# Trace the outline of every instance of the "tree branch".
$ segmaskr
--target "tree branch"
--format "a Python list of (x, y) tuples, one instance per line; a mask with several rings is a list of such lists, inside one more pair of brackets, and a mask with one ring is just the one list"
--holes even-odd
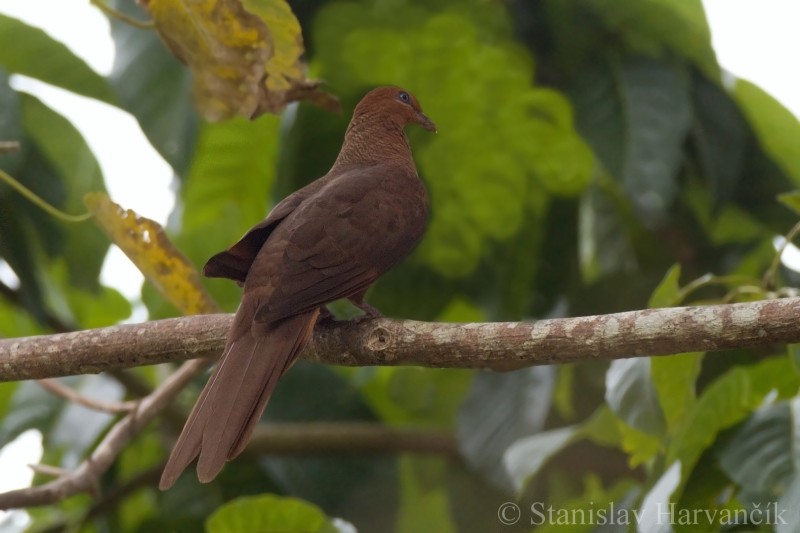
[[(800, 297), (755, 302), (708, 306), (654, 309), (585, 317), (506, 323), (453, 324), (381, 319), (320, 324), (303, 355), (305, 359), (326, 363), (351, 366), (412, 364), (431, 367), (511, 369), (542, 364), (558, 364), (584, 360), (609, 360), (629, 357), (764, 346), (777, 343), (800, 342)], [(201, 315), (45, 336), (0, 340), (0, 382), (102, 372), (107, 370), (217, 355), (223, 346), (232, 315)]]
[[(436, 367), (512, 369), (524, 366), (591, 360), (763, 346), (777, 343), (800, 342), (800, 297), (750, 303), (647, 310), (587, 317), (509, 323), (451, 324), (382, 319), (320, 324), (303, 356), (307, 359), (342, 365), (390, 365), (413, 364)], [(0, 340), (0, 380), (38, 379), (201, 357), (220, 352), (232, 317), (228, 315), (202, 315), (190, 317), (45, 336)], [(100, 475), (107, 470), (125, 445), (158, 414), (164, 410), (187, 382), (206, 368), (209, 360), (197, 359), (185, 363), (110, 430), (88, 459), (73, 471), (43, 485), (0, 494), (0, 509), (48, 504), (94, 488)], [(256, 436), (253, 449), (276, 452), (318, 453), (333, 449), (352, 451), (353, 433), (323, 424), (310, 427), (316, 438), (308, 439), (308, 428), (277, 426)], [(365, 445), (360, 451), (410, 451), (451, 454), (455, 450), (451, 435), (353, 426)], [(328, 442), (324, 449), (307, 443), (315, 440)], [(298, 441), (307, 441), (304, 449), (298, 450)]]
[(44, 379), (38, 380), (38, 384), (46, 390), (66, 400), (90, 409), (113, 414), (127, 413), (135, 409), (136, 401), (122, 402), (105, 402), (87, 397), (53, 379)]
[(22, 508), (52, 503), (81, 492), (90, 492), (95, 486), (101, 474), (107, 470), (127, 443), (172, 401), (189, 380), (206, 368), (209, 362), (205, 360), (199, 359), (185, 363), (165, 380), (152, 394), (142, 399), (138, 404), (137, 408), (114, 425), (89, 457), (74, 470), (53, 481), (38, 486), (10, 491), (0, 494), (0, 509)]

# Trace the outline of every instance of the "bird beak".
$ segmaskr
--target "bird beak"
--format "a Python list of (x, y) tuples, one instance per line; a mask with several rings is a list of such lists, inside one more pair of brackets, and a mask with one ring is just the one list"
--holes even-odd
[(419, 112), (417, 117), (418, 119), (418, 123), (427, 130), (432, 132), (437, 133), (437, 128), (434, 122), (429, 119), (423, 112)]

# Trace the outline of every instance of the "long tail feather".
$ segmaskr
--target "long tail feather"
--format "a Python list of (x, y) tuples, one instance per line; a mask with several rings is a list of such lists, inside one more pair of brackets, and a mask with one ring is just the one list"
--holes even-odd
[(196, 404), (170, 456), (159, 486), (163, 490), (172, 486), (182, 472), (195, 458), (199, 457), (197, 471), (200, 482), (209, 482), (219, 473), (226, 461), (238, 455), (245, 447), (263, 412), (280, 376), (290, 367), (310, 339), (319, 311), (315, 310), (288, 318), (272, 324), (257, 325), (250, 328), (238, 328), (239, 318), (251, 324), (250, 316), (238, 317), (232, 330), (229, 344)]

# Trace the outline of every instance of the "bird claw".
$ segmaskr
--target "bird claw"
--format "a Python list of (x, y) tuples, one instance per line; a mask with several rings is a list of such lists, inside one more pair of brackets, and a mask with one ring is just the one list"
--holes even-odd
[(365, 302), (361, 301), (353, 301), (354, 304), (366, 314), (355, 317), (350, 320), (358, 322), (365, 320), (369, 320), (379, 318), (383, 318), (382, 313), (376, 308)]

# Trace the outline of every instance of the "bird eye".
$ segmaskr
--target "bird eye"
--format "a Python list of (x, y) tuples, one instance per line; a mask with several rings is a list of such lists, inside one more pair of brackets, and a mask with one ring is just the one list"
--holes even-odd
[(410, 103), (410, 97), (408, 93), (404, 92), (400, 92), (398, 96), (398, 97), (402, 102), (406, 103)]

